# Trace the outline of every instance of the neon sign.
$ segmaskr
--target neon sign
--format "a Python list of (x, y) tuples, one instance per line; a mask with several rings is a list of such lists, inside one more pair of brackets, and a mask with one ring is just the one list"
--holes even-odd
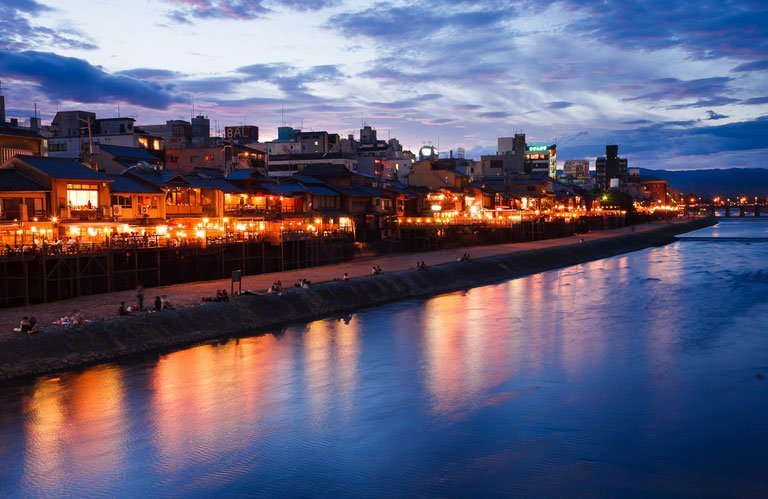
[(529, 146), (528, 145), (527, 150), (531, 152), (545, 152), (549, 150), (549, 146), (539, 145), (535, 145), (533, 146)]

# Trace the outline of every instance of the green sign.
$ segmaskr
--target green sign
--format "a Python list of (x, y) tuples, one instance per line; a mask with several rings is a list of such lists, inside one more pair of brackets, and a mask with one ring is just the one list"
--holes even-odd
[(527, 149), (530, 152), (545, 152), (549, 150), (549, 146), (539, 145), (535, 145), (531, 146), (528, 146)]

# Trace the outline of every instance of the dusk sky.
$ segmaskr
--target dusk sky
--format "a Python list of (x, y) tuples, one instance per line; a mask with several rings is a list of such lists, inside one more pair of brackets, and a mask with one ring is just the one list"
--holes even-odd
[(723, 167), (768, 167), (768, 2), (743, 0), (459, 1), (364, 2), (339, 0), (132, 0), (128, 2), (82, 0), (0, 0), (0, 75), (9, 116), (28, 118), (36, 101), (45, 123), (59, 110), (90, 109), (100, 117), (116, 117), (118, 100), (122, 116), (134, 116), (139, 124), (159, 124), (168, 119), (189, 119), (192, 105), (218, 125), (257, 124), (263, 140), (273, 139), (281, 122), (295, 127), (356, 135), (363, 121), (379, 130), (379, 138), (395, 137), (414, 151), (424, 143), (439, 145), (441, 151), (465, 147), (469, 158), (496, 151), (496, 137), (525, 132), (529, 143), (558, 143), (558, 160), (591, 158), (603, 154), (606, 143), (617, 143), (632, 167), (680, 169)]

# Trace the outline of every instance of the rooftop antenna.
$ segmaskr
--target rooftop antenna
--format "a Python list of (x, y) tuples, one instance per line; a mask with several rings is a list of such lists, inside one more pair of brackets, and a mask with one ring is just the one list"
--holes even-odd
[(117, 117), (119, 118), (121, 116), (120, 113), (120, 103), (118, 99), (117, 102)]

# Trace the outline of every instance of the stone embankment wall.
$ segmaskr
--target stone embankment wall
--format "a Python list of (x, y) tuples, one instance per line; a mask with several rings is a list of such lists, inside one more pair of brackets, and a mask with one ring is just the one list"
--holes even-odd
[(30, 336), (19, 336), (3, 342), (0, 348), (0, 380), (43, 373), (101, 362), (127, 355), (158, 350), (278, 326), (282, 324), (307, 321), (327, 315), (409, 298), (432, 295), (479, 286), (544, 271), (596, 260), (672, 242), (675, 235), (714, 224), (711, 218), (684, 223), (672, 224), (656, 230), (590, 241), (583, 243), (434, 266), (422, 271), (410, 270), (354, 279), (348, 283), (330, 282), (316, 285), (309, 289), (292, 288), (280, 295), (270, 294), (243, 296), (227, 303), (207, 303), (183, 309), (158, 313), (113, 318), (68, 328), (55, 329)]

